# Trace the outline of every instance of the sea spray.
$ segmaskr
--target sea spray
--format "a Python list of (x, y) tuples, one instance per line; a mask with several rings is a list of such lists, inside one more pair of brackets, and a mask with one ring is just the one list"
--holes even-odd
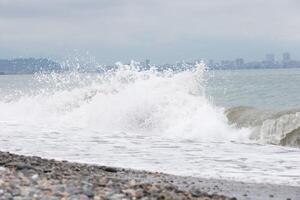
[(246, 130), (233, 129), (228, 125), (226, 116), (222, 114), (224, 110), (213, 105), (205, 96), (205, 82), (203, 78), (206, 68), (203, 63), (199, 63), (192, 69), (176, 71), (168, 70), (161, 71), (153, 67), (144, 71), (135, 61), (129, 65), (118, 63), (116, 69), (106, 71), (100, 74), (85, 74), (74, 71), (59, 74), (55, 73), (35, 75), (33, 91), (20, 97), (14, 101), (0, 103), (0, 108), (4, 109), (6, 114), (0, 116), (1, 121), (11, 120), (22, 126), (43, 126), (51, 128), (73, 127), (90, 129), (108, 133), (126, 132), (132, 134), (157, 134), (168, 137), (191, 138), (197, 138), (205, 140), (234, 140), (238, 138), (244, 138)]
[[(65, 73), (37, 74), (33, 76), (27, 75), (3, 76), (1, 80), (6, 86), (1, 89), (0, 111), (0, 142), (1, 150), (22, 154), (98, 164), (172, 173), (180, 175), (227, 179), (242, 181), (300, 185), (299, 178), (299, 149), (257, 143), (255, 137), (252, 143), (248, 139), (252, 127), (236, 127), (235, 123), (229, 123), (222, 107), (214, 105), (207, 94), (206, 79), (207, 70), (201, 63), (193, 68), (174, 70), (167, 69), (163, 70), (152, 67), (145, 70), (133, 61), (130, 65), (118, 64), (117, 68), (104, 69), (102, 73), (85, 73), (81, 70), (75, 70)], [(9, 87), (17, 83), (19, 87)]]

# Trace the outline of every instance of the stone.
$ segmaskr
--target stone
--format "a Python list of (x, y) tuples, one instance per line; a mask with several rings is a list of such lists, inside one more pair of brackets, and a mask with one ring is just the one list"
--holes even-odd
[(115, 173), (119, 171), (115, 168), (111, 167), (102, 166), (101, 168), (100, 166), (101, 169), (107, 172)]
[(135, 180), (130, 180), (128, 183), (129, 186), (131, 187), (136, 185), (137, 184)]
[(108, 199), (113, 200), (120, 200), (125, 198), (126, 196), (123, 194), (113, 194), (113, 195), (108, 198)]
[(136, 191), (132, 189), (125, 189), (127, 190), (122, 190), (122, 192), (132, 197), (135, 197), (136, 195)]
[(18, 188), (12, 190), (12, 195), (15, 196), (19, 196), (21, 193), (20, 189)]
[(30, 165), (25, 163), (17, 162), (11, 162), (7, 164), (6, 163), (6, 167), (13, 167), (17, 169), (18, 170), (24, 170), (33, 169), (35, 168)]
[(200, 190), (200, 189), (193, 187), (191, 190), (191, 194), (196, 197), (202, 196), (203, 194)]
[(38, 174), (34, 174), (31, 178), (33, 181), (37, 181), (38, 177), (39, 178)]
[(65, 191), (71, 195), (75, 194), (79, 194), (80, 193), (79, 189), (73, 186), (69, 186), (68, 188), (67, 186)]
[(83, 194), (79, 195), (73, 195), (65, 199), (76, 200), (89, 200), (89, 198), (85, 195), (81, 195)]
[(94, 194), (93, 187), (88, 185), (84, 185), (82, 188), (83, 192), (86, 196), (90, 197), (90, 198), (94, 196)]
[(14, 195), (13, 200), (24, 200), (24, 198), (20, 196), (15, 196)]
[(65, 189), (64, 185), (56, 185), (52, 187), (52, 190), (53, 194), (58, 195), (62, 195), (62, 194), (65, 190)]

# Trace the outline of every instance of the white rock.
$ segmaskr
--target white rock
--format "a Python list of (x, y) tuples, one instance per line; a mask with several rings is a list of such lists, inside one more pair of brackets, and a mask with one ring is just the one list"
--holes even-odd
[(31, 179), (35, 181), (37, 180), (39, 176), (37, 175), (39, 174), (36, 174), (32, 176)]

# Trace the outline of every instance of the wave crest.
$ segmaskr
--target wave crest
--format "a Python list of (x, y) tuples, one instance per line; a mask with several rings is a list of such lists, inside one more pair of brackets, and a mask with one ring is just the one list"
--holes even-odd
[(236, 107), (227, 110), (226, 114), (231, 124), (234, 124), (238, 127), (246, 127), (251, 128), (252, 132), (250, 138), (263, 142), (279, 145), (298, 147), (300, 147), (300, 109), (295, 109), (277, 112), (275, 111), (260, 110), (250, 107)]
[(117, 69), (108, 70), (100, 74), (83, 74), (75, 72), (64, 74), (38, 74), (35, 78), (35, 90), (12, 101), (0, 102), (0, 107), (7, 115), (0, 115), (0, 121), (12, 121), (20, 126), (31, 127), (39, 126), (66, 131), (71, 127), (96, 131), (100, 133), (107, 133), (124, 132), (134, 134), (158, 134), (163, 136), (179, 138), (196, 138), (204, 140), (221, 141), (235, 140), (245, 137), (241, 130), (235, 129), (229, 126), (223, 108), (216, 107), (205, 97), (205, 81), (203, 77), (207, 67), (201, 62), (191, 69), (176, 71), (169, 70), (161, 71), (154, 68), (142, 70), (134, 62), (129, 65), (118, 64)]

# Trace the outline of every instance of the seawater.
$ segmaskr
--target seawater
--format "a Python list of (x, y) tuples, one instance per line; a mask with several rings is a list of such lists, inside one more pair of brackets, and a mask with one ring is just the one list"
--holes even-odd
[(245, 106), (250, 106), (262, 109), (267, 109), (278, 110), (300, 108), (300, 69), (259, 69), (237, 70), (215, 70), (208, 73), (208, 78), (207, 90), (209, 94), (213, 99), (215, 104), (226, 107)]
[(207, 71), (201, 63), (195, 69), (176, 72), (169, 70), (163, 72), (153, 69), (142, 71), (134, 64), (128, 65), (119, 64), (118, 69), (99, 74), (86, 74), (75, 72), (56, 74), (14, 75), (0, 76), (0, 150), (23, 154), (74, 161), (164, 172), (180, 175), (227, 179), (250, 182), (264, 182), (300, 186), (300, 149), (275, 143), (290, 133), (271, 131), (271, 134), (279, 134), (275, 137), (267, 137), (269, 133), (262, 128), (264, 123), (270, 124), (268, 116), (261, 124), (253, 126), (238, 126), (237, 121), (228, 120), (228, 109), (245, 106), (266, 112), (278, 112), (282, 110), (299, 108), (300, 69), (273, 70)]

